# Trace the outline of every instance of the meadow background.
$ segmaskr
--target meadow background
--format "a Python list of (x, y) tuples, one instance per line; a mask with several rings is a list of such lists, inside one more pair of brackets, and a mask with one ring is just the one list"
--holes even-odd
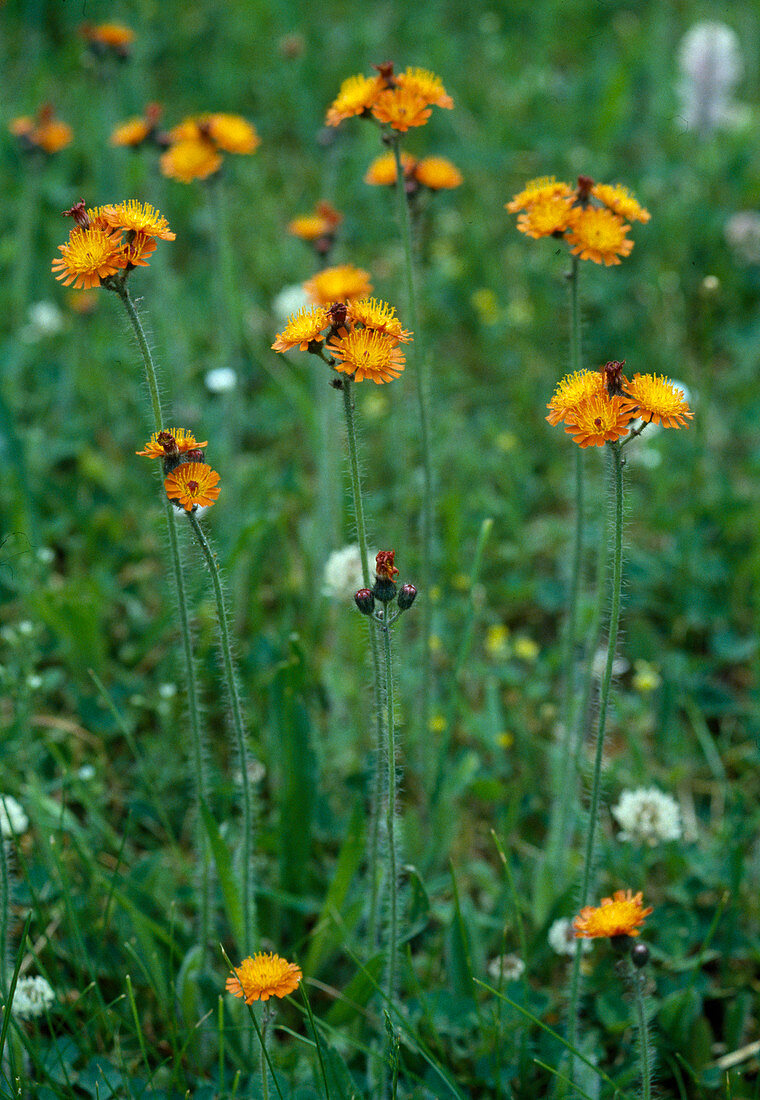
[[(738, 211), (760, 212), (760, 13), (754, 4), (614, 2), (406, 4), (10, 0), (0, 10), (0, 191), (0, 722), (4, 792), (20, 800), (32, 825), (14, 844), (14, 959), (25, 917), (32, 912), (21, 972), (45, 974), (58, 998), (49, 1017), (11, 1028), (26, 1058), (22, 1094), (36, 1097), (257, 1095), (236, 1004), (217, 1014), (227, 966), (191, 980), (181, 968), (191, 946), (195, 869), (181, 664), (157, 483), (136, 452), (152, 430), (139, 360), (115, 295), (99, 290), (92, 313), (79, 316), (49, 267), (71, 224), (59, 214), (82, 196), (91, 205), (134, 197), (158, 206), (176, 232), (133, 277), (175, 423), (205, 439), (224, 491), (204, 522), (224, 564), (259, 800), (255, 870), (260, 944), (302, 964), (328, 1052), (332, 1096), (366, 1095), (364, 1049), (384, 1027), (361, 946), (362, 870), (372, 742), (365, 624), (354, 608), (322, 596), (326, 557), (353, 539), (339, 408), (324, 434), (321, 363), (269, 351), (283, 320), (273, 301), (315, 271), (309, 248), (286, 233), (287, 221), (325, 197), (346, 215), (333, 258), (369, 269), (377, 294), (404, 310), (403, 258), (392, 191), (368, 187), (361, 177), (380, 148), (376, 128), (356, 121), (326, 133), (323, 115), (343, 79), (386, 59), (435, 70), (456, 102), (404, 142), (411, 153), (447, 155), (465, 176), (460, 189), (426, 197), (420, 223), (421, 319), (431, 380), (438, 549), (432, 604), (437, 694), (430, 731), (415, 724), (420, 655), (413, 609), (396, 630), (406, 924), (399, 1096), (544, 1097), (561, 1052), (548, 1034), (472, 981), (496, 982), (488, 960), (516, 951), (528, 969), (506, 992), (552, 1028), (561, 1025), (568, 963), (546, 943), (552, 920), (576, 912), (577, 863), (549, 894), (536, 873), (552, 798), (547, 778), (560, 700), (561, 636), (571, 527), (571, 440), (544, 420), (546, 403), (567, 366), (567, 255), (553, 242), (524, 239), (503, 206), (533, 175), (625, 182), (653, 215), (619, 269), (583, 265), (584, 366), (625, 358), (628, 370), (664, 373), (688, 387), (695, 416), (689, 431), (662, 432), (628, 451), (623, 632), (603, 782), (606, 808), (626, 789), (655, 784), (680, 801), (685, 838), (652, 849), (622, 843), (605, 808), (598, 863), (599, 896), (627, 886), (646, 894), (659, 1096), (760, 1097), (756, 1047), (729, 1072), (719, 1059), (758, 1039), (760, 869), (758, 737), (760, 243), (732, 247), (725, 226)], [(162, 178), (155, 153), (110, 147), (112, 129), (158, 100), (167, 126), (204, 110), (238, 112), (255, 124), (263, 142), (253, 157), (226, 157), (223, 183), (232, 238), (230, 274), (243, 322), (232, 333), (223, 315), (211, 190)], [(408, 371), (390, 386), (356, 388), (371, 546), (395, 549), (402, 581), (419, 571), (420, 459), (414, 436), (414, 388)], [(697, 19), (727, 19), (742, 43), (741, 124), (704, 135), (682, 124), (678, 43)], [(213, 606), (201, 564), (187, 556), (217, 821), (236, 822), (235, 775), (217, 663)], [(584, 986), (585, 1053), (635, 1096), (636, 1048), (612, 961), (597, 944)], [(297, 998), (279, 1011), (272, 1052), (285, 1096), (323, 1095)], [(6, 127), (47, 100), (74, 130), (74, 142), (34, 173)], [(77, 29), (83, 20), (125, 22), (138, 35), (129, 62), (94, 66)], [(605, 499), (601, 451), (589, 455), (588, 521), (593, 541)], [(62, 311), (57, 332), (39, 330), (28, 307), (45, 300)], [(234, 392), (211, 393), (205, 376), (222, 365), (238, 372)], [(217, 892), (216, 938), (235, 954), (222, 892)], [(587, 1094), (612, 1097), (612, 1086), (589, 1073)], [(487, 520), (480, 574), (473, 576), (473, 554)]]

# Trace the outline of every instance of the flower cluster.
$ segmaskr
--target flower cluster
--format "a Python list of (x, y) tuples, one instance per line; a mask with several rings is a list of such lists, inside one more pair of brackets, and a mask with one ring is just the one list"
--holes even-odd
[(318, 255), (324, 256), (329, 253), (335, 242), (336, 230), (343, 220), (343, 215), (327, 201), (319, 201), (312, 213), (296, 217), (288, 223), (287, 230), (290, 234), (311, 244)]
[(103, 57), (112, 56), (120, 60), (125, 60), (129, 57), (136, 33), (122, 24), (112, 23), (95, 24), (85, 23), (80, 28), (80, 32), (87, 42), (91, 50), (96, 57)]
[(234, 967), (226, 982), (226, 989), (235, 996), (241, 998), (249, 1005), (259, 1000), (265, 1001), (273, 996), (281, 999), (296, 990), (303, 976), (300, 967), (284, 959), (277, 954), (260, 952), (243, 960), (239, 967)]
[(634, 244), (626, 235), (630, 221), (649, 222), (650, 216), (624, 185), (596, 184), (590, 177), (580, 176), (576, 190), (551, 176), (534, 179), (505, 206), (510, 213), (518, 213), (517, 229), (533, 239), (549, 236), (566, 239), (574, 256), (609, 266), (621, 263), (620, 256), (629, 256)]
[(640, 933), (640, 928), (646, 917), (654, 910), (650, 907), (644, 909), (641, 892), (634, 894), (630, 890), (616, 891), (613, 898), (603, 898), (599, 907), (585, 906), (574, 919), (573, 926), (576, 938), (592, 938), (637, 937)]
[(49, 156), (54, 154), (70, 144), (73, 139), (71, 127), (66, 123), (56, 118), (51, 104), (47, 103), (41, 106), (35, 117), (23, 116), (13, 119), (9, 125), (10, 132), (19, 138), (22, 148), (28, 152), (40, 151)]
[(43, 976), (20, 977), (16, 983), (11, 1011), (17, 1019), (27, 1020), (43, 1016), (52, 1006), (55, 1002), (55, 993), (47, 980)]
[(630, 423), (638, 417), (644, 424), (652, 422), (667, 428), (688, 427), (687, 420), (694, 418), (682, 391), (664, 376), (636, 373), (630, 381), (622, 373), (623, 361), (610, 361), (599, 371), (582, 370), (565, 376), (558, 385), (547, 407), (550, 411), (546, 419), (553, 425), (564, 423), (566, 431), (580, 447), (601, 446), (608, 442), (615, 442), (628, 435)]
[(125, 147), (136, 148), (149, 142), (161, 144), (157, 128), (163, 112), (161, 105), (157, 103), (148, 103), (142, 116), (134, 117), (118, 125), (111, 135), (110, 141), (112, 145)]
[(217, 484), (220, 475), (206, 464), (204, 450), (208, 441), (198, 442), (190, 431), (182, 428), (172, 428), (153, 433), (143, 450), (136, 452), (137, 455), (161, 459), (165, 476), (164, 485), (167, 495), (174, 503), (176, 508), (195, 513), (198, 507), (210, 507), (215, 503), (220, 491)]
[[(369, 616), (389, 626), (405, 611), (411, 607), (417, 597), (417, 589), (415, 585), (407, 583), (398, 588), (396, 581), (399, 571), (395, 564), (395, 550), (379, 551), (376, 556), (375, 573), (375, 581), (372, 588), (362, 588), (355, 593), (354, 599), (357, 607), (362, 614)], [(388, 606), (395, 598), (398, 610), (392, 615)], [(383, 605), (381, 610), (375, 610), (376, 600)]]
[(249, 155), (255, 152), (260, 144), (260, 138), (254, 126), (241, 116), (227, 113), (205, 113), (187, 118), (165, 135), (165, 142), (169, 147), (160, 159), (161, 170), (164, 175), (184, 183), (209, 177), (221, 168), (223, 152), (241, 155)]
[(398, 132), (405, 132), (410, 128), (425, 125), (431, 114), (432, 105), (448, 109), (453, 108), (453, 100), (446, 92), (439, 77), (422, 68), (407, 68), (404, 73), (394, 74), (393, 62), (373, 67), (378, 71), (376, 77), (366, 77), (361, 74), (349, 77), (342, 83), (338, 95), (328, 110), (325, 121), (328, 126), (336, 126), (346, 119), (356, 116), (372, 118)]
[(643, 842), (650, 846), (655, 846), (658, 842), (681, 839), (682, 833), (680, 808), (675, 799), (657, 788), (652, 787), (623, 791), (618, 804), (612, 808), (612, 814), (621, 827), (620, 840)]
[(137, 266), (148, 266), (147, 259), (155, 250), (157, 240), (175, 240), (175, 234), (171, 231), (165, 218), (152, 206), (131, 199), (117, 204), (88, 209), (81, 200), (63, 214), (75, 220), (67, 242), (58, 248), (62, 255), (53, 260), (51, 269), (57, 279), (78, 289), (95, 287), (122, 271), (124, 277)]
[[(463, 181), (463, 177), (454, 164), (444, 157), (432, 156), (419, 160), (405, 152), (401, 152), (401, 159), (406, 195), (414, 195), (421, 187), (433, 191), (457, 188)], [(387, 153), (373, 160), (364, 177), (366, 183), (376, 186), (394, 186), (397, 179), (397, 170), (395, 154)]]
[(351, 380), (359, 382), (367, 378), (378, 384), (397, 378), (405, 367), (405, 358), (399, 344), (411, 342), (412, 333), (403, 329), (394, 307), (383, 301), (373, 298), (362, 298), (335, 302), (328, 306), (316, 305), (301, 309), (290, 317), (283, 332), (278, 334), (272, 348), (279, 353), (297, 348), (322, 356), (337, 372), (347, 374)]

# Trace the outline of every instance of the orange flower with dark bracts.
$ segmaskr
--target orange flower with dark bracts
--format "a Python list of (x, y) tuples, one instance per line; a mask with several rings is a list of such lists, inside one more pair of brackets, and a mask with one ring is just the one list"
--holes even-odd
[(613, 898), (603, 898), (599, 907), (585, 906), (574, 919), (573, 926), (576, 938), (612, 938), (620, 936), (637, 937), (640, 933), (640, 928), (647, 916), (653, 911), (651, 907), (644, 908), (642, 901), (642, 891), (634, 895), (630, 889), (625, 891), (616, 891)]
[(289, 318), (285, 328), (282, 333), (278, 333), (271, 349), (280, 352), (285, 352), (295, 348), (306, 351), (311, 343), (324, 341), (324, 330), (328, 328), (330, 324), (328, 312), (324, 306), (313, 306), (309, 308), (304, 307)]
[(303, 284), (306, 292), (315, 304), (327, 306), (338, 301), (345, 301), (355, 298), (361, 298), (371, 293), (372, 289), (369, 273), (350, 264), (345, 264), (323, 269)]
[(156, 249), (156, 238), (170, 240), (176, 239), (166, 221), (154, 207), (132, 200), (96, 208), (86, 208), (84, 201), (80, 200), (64, 213), (74, 219), (75, 225), (66, 244), (59, 246), (61, 257), (54, 258), (52, 270), (58, 280), (69, 286), (73, 282), (77, 289), (99, 286), (103, 280), (121, 271), (128, 272), (136, 266), (147, 266), (147, 259)]
[(419, 68), (407, 68), (404, 73), (399, 74), (395, 78), (396, 85), (413, 92), (422, 98), (429, 105), (451, 110), (454, 105), (453, 100), (446, 92), (441, 80), (435, 73)]
[(688, 427), (687, 419), (693, 419), (693, 414), (690, 410), (683, 391), (676, 388), (674, 384), (664, 376), (637, 373), (625, 387), (625, 393), (636, 407), (635, 415), (645, 421), (660, 424), (666, 428)]
[(136, 148), (155, 136), (156, 128), (163, 112), (161, 106), (155, 102), (147, 105), (143, 116), (130, 119), (116, 127), (111, 135), (110, 143), (116, 146)]
[(399, 132), (404, 132), (412, 127), (424, 125), (430, 116), (432, 105), (449, 109), (453, 107), (453, 100), (446, 92), (440, 79), (434, 73), (418, 68), (409, 68), (403, 73), (394, 75), (392, 62), (374, 66), (378, 71), (377, 77), (366, 77), (360, 74), (350, 77), (343, 82), (338, 95), (327, 111), (326, 125), (336, 126), (347, 118), (358, 116), (371, 116)]
[(106, 224), (112, 228), (144, 234), (151, 237), (170, 241), (176, 239), (176, 235), (171, 231), (166, 220), (154, 207), (149, 204), (130, 199), (114, 205), (105, 205), (99, 208), (99, 214)]
[(403, 328), (394, 307), (381, 300), (372, 297), (352, 300), (347, 303), (347, 319), (352, 325), (360, 324), (365, 328), (388, 335), (398, 343), (406, 343), (411, 342), (413, 334)]
[(62, 281), (67, 287), (73, 283), (75, 289), (87, 289), (99, 286), (102, 280), (119, 272), (125, 265), (120, 233), (106, 230), (95, 226), (84, 229), (74, 228), (71, 232), (68, 242), (58, 247), (62, 255), (54, 259), (51, 269), (58, 281)]
[[(370, 165), (364, 177), (365, 182), (374, 186), (391, 186), (395, 185), (397, 177), (396, 159), (394, 153), (390, 152), (377, 157)], [(413, 176), (418, 162), (415, 158), (403, 150), (401, 156), (402, 169), (407, 179)]]
[(333, 237), (338, 227), (343, 220), (343, 215), (329, 203), (325, 201), (319, 201), (312, 213), (297, 217), (288, 223), (287, 229), (290, 234), (308, 242), (312, 242), (325, 237)]
[(396, 339), (381, 332), (376, 332), (370, 329), (355, 329), (346, 335), (334, 337), (326, 346), (326, 350), (336, 361), (334, 365), (336, 371), (351, 375), (354, 381), (359, 382), (367, 378), (379, 384), (389, 381), (398, 377), (405, 367), (405, 358), (399, 347)]
[(602, 446), (608, 442), (614, 442), (628, 434), (628, 426), (635, 415), (631, 402), (622, 396), (609, 397), (603, 392), (582, 400), (565, 414), (565, 430), (582, 449), (591, 446)]
[(377, 95), (386, 86), (381, 77), (366, 77), (359, 74), (347, 78), (341, 85), (338, 95), (328, 110), (326, 120), (328, 126), (336, 126), (346, 119), (360, 115), (369, 110)]
[(115, 23), (105, 23), (97, 25), (86, 23), (80, 27), (80, 32), (95, 51), (104, 53), (110, 50), (118, 56), (123, 59), (129, 56), (130, 48), (135, 38), (135, 33), (129, 27)]
[(199, 462), (184, 462), (178, 466), (165, 478), (164, 483), (167, 495), (170, 499), (176, 501), (188, 512), (194, 511), (197, 506), (213, 506), (220, 491), (217, 485), (220, 475), (207, 464)]
[(227, 991), (240, 998), (244, 998), (246, 1004), (251, 1004), (258, 1000), (265, 1001), (274, 996), (280, 999), (293, 992), (298, 986), (303, 976), (300, 967), (273, 953), (258, 953), (243, 960), (239, 967), (235, 967), (225, 983)]
[(628, 256), (633, 248), (633, 242), (625, 235), (630, 226), (624, 223), (620, 217), (607, 208), (601, 209), (589, 206), (579, 211), (570, 223), (570, 232), (567, 239), (571, 247), (571, 251), (582, 259), (589, 259), (597, 263), (608, 266), (621, 264), (620, 256)]
[(422, 159), (417, 165), (414, 174), (417, 181), (423, 186), (431, 190), (453, 189), (460, 186), (463, 181), (462, 175), (453, 163), (446, 158), (438, 156), (431, 156)]
[(208, 445), (208, 441), (198, 442), (192, 432), (183, 428), (172, 428), (154, 432), (143, 450), (136, 452), (137, 455), (153, 458), (160, 458), (176, 456), (194, 450), (203, 448)]
[(376, 561), (375, 574), (377, 578), (393, 582), (399, 571), (395, 566), (395, 550), (381, 551), (376, 555)]
[(547, 407), (550, 411), (550, 415), (546, 417), (550, 424), (555, 425), (566, 420), (579, 404), (591, 397), (602, 393), (604, 384), (604, 378), (601, 372), (584, 370), (566, 376), (558, 383), (555, 393)]
[(160, 169), (164, 176), (185, 183), (190, 183), (197, 179), (206, 179), (218, 170), (222, 164), (222, 158), (213, 142), (202, 138), (192, 138), (176, 142), (160, 156)]
[(12, 120), (9, 126), (10, 132), (20, 139), (26, 149), (30, 150), (37, 149), (49, 155), (53, 155), (71, 143), (73, 136), (71, 127), (66, 123), (56, 118), (51, 104), (44, 104), (39, 110), (35, 118), (24, 116)]
[(595, 183), (591, 189), (591, 194), (609, 209), (626, 221), (638, 221), (645, 223), (649, 221), (651, 217), (650, 213), (640, 205), (627, 188), (620, 184), (612, 185)]
[(425, 98), (411, 88), (396, 87), (386, 89), (378, 95), (372, 105), (371, 111), (374, 118), (399, 132), (406, 132), (411, 128), (425, 125), (431, 115), (432, 111)]
[(243, 117), (235, 114), (221, 113), (210, 113), (199, 116), (198, 123), (204, 135), (209, 137), (221, 151), (239, 155), (249, 155), (255, 152), (262, 142), (254, 126)]

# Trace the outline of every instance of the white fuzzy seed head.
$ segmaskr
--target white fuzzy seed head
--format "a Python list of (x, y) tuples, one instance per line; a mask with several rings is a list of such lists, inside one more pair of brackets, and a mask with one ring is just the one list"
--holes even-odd
[(656, 788), (652, 787), (623, 792), (617, 805), (613, 807), (611, 812), (621, 828), (620, 840), (638, 842), (653, 846), (664, 841), (681, 839), (682, 834), (681, 815), (678, 803), (669, 795)]

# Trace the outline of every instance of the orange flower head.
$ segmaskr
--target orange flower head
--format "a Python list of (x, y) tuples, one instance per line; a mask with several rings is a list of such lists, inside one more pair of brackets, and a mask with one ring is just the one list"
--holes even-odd
[[(396, 182), (397, 175), (395, 155), (391, 152), (382, 155), (374, 160), (370, 165), (364, 177), (366, 183), (376, 186), (393, 186)], [(403, 150), (400, 157), (405, 178), (411, 178), (417, 166), (417, 160)]]
[(140, 266), (145, 267), (149, 266), (146, 259), (156, 250), (156, 241), (153, 237), (141, 232), (134, 234), (132, 240), (125, 243), (122, 247), (124, 266), (128, 269)]
[(311, 299), (318, 305), (328, 306), (334, 302), (364, 297), (372, 292), (369, 273), (349, 264), (326, 268), (304, 283), (304, 289)]
[(114, 274), (125, 266), (126, 262), (124, 258), (119, 233), (103, 229), (96, 225), (91, 225), (88, 229), (76, 227), (71, 231), (68, 242), (57, 247), (62, 255), (54, 259), (51, 269), (58, 281), (62, 281), (67, 287), (73, 283), (76, 289), (86, 289), (99, 286), (102, 280)]
[(558, 197), (570, 199), (574, 196), (574, 192), (568, 184), (562, 181), (557, 181), (554, 176), (546, 176), (536, 178), (528, 182), (523, 190), (516, 195), (509, 203), (505, 205), (508, 212), (513, 213), (528, 209), (537, 202), (542, 202), (548, 199)]
[(56, 118), (51, 104), (47, 103), (41, 106), (35, 119), (24, 116), (12, 120), (9, 126), (10, 132), (22, 139), (26, 146), (39, 149), (49, 155), (53, 155), (71, 143), (73, 139), (73, 133), (71, 127), (66, 123)]
[(619, 256), (628, 256), (633, 248), (633, 242), (624, 235), (630, 226), (623, 223), (622, 218), (608, 209), (589, 206), (577, 212), (571, 223), (568, 239), (572, 252), (582, 259), (589, 259), (596, 263), (608, 266), (620, 264)]
[(630, 401), (620, 396), (609, 397), (603, 392), (586, 398), (567, 411), (564, 418), (566, 426), (565, 430), (582, 449), (591, 446), (602, 446), (606, 443), (615, 441), (628, 434), (628, 425), (635, 416), (634, 407)]
[(518, 215), (517, 230), (535, 239), (562, 233), (575, 221), (576, 212), (568, 198), (561, 195), (552, 195), (535, 201), (523, 212)]
[(130, 199), (117, 204), (103, 206), (99, 211), (101, 217), (109, 227), (143, 234), (149, 237), (165, 240), (175, 240), (176, 236), (170, 229), (166, 220), (154, 207), (149, 204)]
[(645, 421), (660, 424), (666, 428), (688, 427), (687, 419), (694, 419), (682, 390), (677, 389), (673, 383), (663, 375), (641, 374), (637, 373), (625, 388), (625, 392), (636, 407), (635, 415)]
[(576, 938), (610, 938), (620, 936), (638, 936), (645, 918), (653, 911), (651, 907), (643, 908), (641, 891), (635, 894), (630, 890), (616, 891), (613, 898), (603, 898), (599, 907), (585, 906), (574, 919), (573, 926)]
[(329, 108), (326, 117), (326, 125), (335, 127), (340, 124), (343, 120), (360, 115), (369, 110), (379, 92), (383, 89), (385, 83), (381, 76), (369, 77), (358, 74), (345, 79), (340, 87), (338, 95)]
[(398, 343), (406, 343), (411, 342), (413, 334), (403, 329), (394, 307), (384, 301), (373, 298), (351, 300), (347, 306), (347, 320), (352, 324), (362, 324), (365, 328), (388, 335)]
[(452, 162), (443, 157), (431, 156), (422, 159), (418, 164), (415, 171), (415, 177), (420, 184), (431, 190), (453, 189), (461, 185), (463, 181), (462, 175)]
[(333, 337), (326, 346), (326, 351), (338, 361), (333, 365), (336, 371), (351, 375), (354, 381), (359, 382), (367, 378), (378, 384), (382, 384), (398, 377), (405, 367), (405, 358), (399, 347), (396, 339), (381, 332), (377, 332), (370, 329), (355, 329), (344, 336)]
[(421, 95), (411, 87), (398, 86), (381, 91), (374, 101), (371, 108), (372, 115), (380, 122), (388, 125), (397, 132), (406, 132), (411, 128), (425, 125), (432, 112), (427, 99)]
[(122, 24), (112, 23), (106, 23), (95, 25), (86, 22), (80, 29), (83, 36), (93, 47), (113, 51), (121, 57), (127, 57), (129, 53), (129, 48), (135, 40), (135, 32)]
[(551, 400), (547, 407), (550, 411), (550, 415), (546, 417), (550, 424), (555, 425), (566, 420), (579, 404), (588, 398), (602, 393), (604, 386), (604, 377), (601, 373), (596, 371), (583, 370), (565, 376), (558, 384)]
[(184, 462), (176, 467), (164, 480), (164, 484), (168, 498), (178, 501), (188, 514), (200, 505), (206, 507), (214, 504), (220, 491), (217, 485), (220, 475), (204, 462)]
[(172, 428), (154, 432), (143, 450), (136, 452), (136, 455), (157, 458), (172, 457), (208, 446), (208, 441), (197, 442), (193, 433), (183, 428)]
[(258, 1000), (266, 1001), (273, 996), (281, 999), (294, 991), (298, 986), (303, 977), (301, 968), (273, 953), (258, 953), (243, 960), (239, 967), (234, 967), (226, 982), (226, 989), (235, 996), (245, 999), (245, 1003), (249, 1005)]
[(205, 138), (181, 140), (172, 145), (160, 158), (160, 167), (163, 175), (185, 183), (190, 183), (197, 179), (205, 179), (221, 168), (222, 158), (213, 143)]
[(220, 149), (228, 153), (248, 155), (254, 153), (260, 144), (261, 140), (254, 126), (241, 116), (235, 114), (219, 113), (213, 113), (200, 116), (199, 122), (201, 129), (216, 145)]
[(311, 343), (319, 342), (324, 340), (324, 330), (330, 327), (330, 321), (328, 310), (323, 306), (314, 305), (310, 307), (304, 307), (289, 317), (285, 328), (282, 333), (277, 334), (272, 349), (278, 352), (285, 352), (297, 347), (301, 350), (306, 351)]
[(454, 105), (452, 98), (447, 94), (440, 78), (432, 72), (419, 68), (409, 67), (402, 73), (395, 77), (396, 85), (412, 92), (423, 99), (427, 104), (447, 109), (452, 109)]
[(638, 221), (645, 223), (649, 221), (651, 217), (650, 213), (642, 207), (628, 189), (622, 185), (594, 184), (591, 190), (591, 194), (613, 212), (626, 221)]
[(150, 135), (152, 128), (146, 119), (142, 117), (135, 117), (117, 126), (111, 134), (110, 143), (115, 146), (122, 147), (136, 147), (142, 144)]

